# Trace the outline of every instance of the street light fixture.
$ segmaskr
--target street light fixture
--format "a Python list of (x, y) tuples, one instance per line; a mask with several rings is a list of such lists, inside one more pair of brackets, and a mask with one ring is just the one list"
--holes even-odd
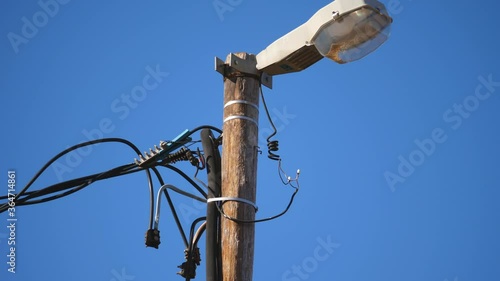
[[(214, 216), (207, 215), (207, 229), (218, 227), (224, 230), (220, 236), (221, 258), (216, 260), (217, 267), (207, 267), (207, 280), (220, 280), (219, 272), (224, 281), (245, 281), (252, 280), (254, 249), (254, 224), (249, 222), (255, 222), (256, 179), (258, 147), (259, 103), (262, 85), (272, 88), (272, 76), (300, 71), (307, 68), (325, 56), (341, 64), (351, 62), (362, 58), (372, 52), (385, 42), (389, 36), (392, 19), (388, 14), (384, 5), (376, 0), (336, 0), (319, 10), (305, 23), (274, 42), (257, 55), (245, 53), (229, 54), (225, 62), (218, 58), (215, 59), (215, 69), (224, 76), (224, 94), (223, 133), (221, 169), (221, 198), (208, 198), (211, 200), (232, 199), (224, 205), (224, 217), (218, 225)], [(207, 244), (218, 242), (214, 239), (207, 239)], [(207, 255), (207, 261), (214, 258)]]
[(328, 57), (338, 63), (346, 63), (360, 59), (372, 52), (387, 40), (389, 36), (392, 19), (388, 14), (384, 5), (376, 0), (336, 0), (319, 10), (305, 23), (274, 42), (256, 56), (257, 69), (270, 75), (276, 75), (300, 71), (312, 65), (324, 57)]

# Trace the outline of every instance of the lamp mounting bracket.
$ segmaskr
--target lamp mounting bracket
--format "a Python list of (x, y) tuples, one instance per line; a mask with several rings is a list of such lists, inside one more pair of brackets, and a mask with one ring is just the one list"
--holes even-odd
[(266, 73), (258, 70), (256, 66), (257, 65), (256, 56), (254, 55), (249, 55), (245, 60), (239, 57), (232, 53), (228, 57), (228, 64), (219, 58), (215, 56), (215, 70), (227, 78), (231, 78), (239, 76), (251, 76), (256, 77), (260, 80), (261, 84), (271, 89), (272, 89), (272, 77)]

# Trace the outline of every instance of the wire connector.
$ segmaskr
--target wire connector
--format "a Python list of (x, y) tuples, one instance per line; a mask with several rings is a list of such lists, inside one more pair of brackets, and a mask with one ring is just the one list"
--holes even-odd
[(160, 234), (158, 229), (148, 229), (145, 236), (145, 241), (146, 247), (153, 247), (157, 249), (159, 248), (160, 240)]
[(185, 278), (195, 279), (196, 275), (196, 271), (197, 265), (200, 265), (201, 259), (199, 249), (198, 247), (195, 247), (191, 253), (190, 253), (188, 249), (184, 250), (184, 251), (186, 262), (183, 263), (177, 267), (181, 269), (177, 274)]
[(146, 166), (150, 164), (164, 159), (171, 152), (192, 140), (189, 136), (191, 133), (187, 129), (179, 135), (172, 141), (161, 141), (159, 146), (155, 145), (154, 148), (150, 148), (149, 152), (144, 152), (144, 154), (138, 155), (138, 158), (135, 158), (134, 161), (138, 166)]

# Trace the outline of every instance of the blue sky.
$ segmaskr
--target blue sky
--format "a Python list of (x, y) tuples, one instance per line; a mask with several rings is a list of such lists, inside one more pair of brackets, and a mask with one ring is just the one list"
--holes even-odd
[[(324, 59), (303, 72), (274, 77), (274, 90), (264, 89), (268, 106), (277, 126), (284, 169), (290, 174), (301, 168), (300, 190), (289, 212), (279, 219), (256, 225), (254, 280), (427, 281), (497, 280), (500, 275), (500, 237), (499, 172), (500, 71), (498, 2), (384, 0), (394, 19), (390, 40), (372, 54), (351, 64), (339, 65)], [(223, 78), (213, 69), (214, 56), (223, 58), (231, 52), (257, 53), (305, 20), (330, 1), (211, 1), (43, 1), (33, 2), (3, 1), (0, 5), (0, 42), (2, 110), (0, 114), (3, 152), (0, 161), (2, 195), (7, 193), (7, 171), (14, 169), (19, 190), (50, 158), (70, 146), (96, 137), (118, 137), (130, 140), (142, 150), (203, 124), (222, 127)], [(66, 198), (39, 205), (16, 208), (16, 274), (8, 273), (7, 213), (0, 214), (0, 280), (90, 280), (113, 281), (179, 280), (176, 266), (183, 262), (183, 243), (167, 208), (163, 207), (161, 224), (162, 243), (158, 250), (144, 247), (144, 234), (148, 226), (148, 188), (144, 172), (99, 182)], [(66, 167), (63, 173), (49, 167), (32, 188), (36, 189), (131, 162), (135, 156), (133, 151), (121, 144), (101, 144), (87, 153), (64, 157), (57, 163)], [(292, 190), (281, 185), (275, 163), (262, 154), (258, 165), (257, 218), (275, 215), (287, 205)], [(204, 215), (204, 206), (178, 196), (173, 196), (185, 227), (195, 218)], [(150, 75), (154, 77), (146, 94), (130, 101), (125, 98)], [(162, 169), (165, 181), (193, 192), (193, 188), (175, 174)], [(263, 147), (270, 125), (261, 113), (259, 142)], [(204, 255), (197, 279), (204, 280)], [(23, 38), (18, 43), (12, 43), (12, 33)], [(191, 167), (180, 165), (191, 176), (194, 172)], [(216, 10), (216, 5), (226, 5), (226, 10)]]

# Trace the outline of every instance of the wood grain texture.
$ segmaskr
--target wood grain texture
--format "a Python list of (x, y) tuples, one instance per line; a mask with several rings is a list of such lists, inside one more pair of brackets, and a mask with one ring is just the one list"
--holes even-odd
[[(222, 173), (222, 196), (242, 198), (255, 202), (256, 196), (257, 162), (258, 150), (258, 125), (248, 120), (242, 119), (233, 119), (223, 123)], [(221, 237), (223, 281), (251, 281), (253, 273), (254, 247), (255, 228), (253, 223), (237, 223), (222, 217), (221, 227), (222, 231)], [(259, 106), (259, 81), (254, 77), (243, 77), (232, 79), (225, 79), (224, 86), (224, 104), (236, 100), (243, 100)], [(223, 205), (224, 211), (228, 216), (244, 220), (255, 220), (255, 209), (250, 205), (243, 203), (230, 201)], [(224, 119), (230, 116), (247, 116), (258, 122), (259, 113), (257, 109), (247, 104), (233, 104), (224, 108)], [(241, 58), (254, 61), (256, 56), (238, 52), (237, 56)]]

